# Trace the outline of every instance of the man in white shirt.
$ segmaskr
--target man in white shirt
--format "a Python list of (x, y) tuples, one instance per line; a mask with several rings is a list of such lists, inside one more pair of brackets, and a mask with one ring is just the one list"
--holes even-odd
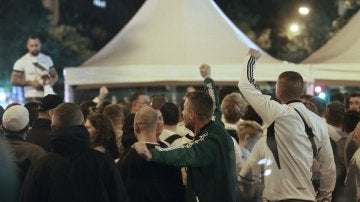
[(11, 77), (11, 81), (12, 85), (20, 86), (24, 86), (25, 100), (26, 102), (33, 101), (40, 101), (41, 98), (48, 94), (55, 94), (52, 87), (58, 79), (58, 75), (53, 65), (54, 65), (52, 59), (48, 56), (40, 52), (41, 46), (40, 38), (34, 35), (30, 35), (27, 41), (27, 45), (28, 53), (27, 53), (15, 62), (12, 73)]
[[(272, 100), (270, 96), (262, 94), (255, 86), (254, 74), (255, 64), (256, 60), (261, 56), (259, 51), (250, 49), (244, 65), (238, 86), (241, 92), (246, 99), (263, 120), (266, 126), (270, 126), (267, 131), (265, 154), (268, 163), (265, 166), (265, 187), (264, 194), (267, 201), (331, 201), (331, 197), (335, 184), (335, 165), (326, 123), (317, 115), (307, 109), (301, 101), (300, 97), (303, 93), (303, 79), (299, 73), (290, 71), (284, 72), (279, 76), (276, 86), (276, 95), (280, 102)], [(312, 178), (313, 174), (311, 170), (314, 157), (320, 164), (320, 185), (319, 189), (316, 193), (312, 184)], [(311, 136), (306, 131), (306, 125), (313, 131)]]

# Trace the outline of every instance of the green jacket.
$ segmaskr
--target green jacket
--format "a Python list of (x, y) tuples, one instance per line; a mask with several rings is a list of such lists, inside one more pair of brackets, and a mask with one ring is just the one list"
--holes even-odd
[(227, 133), (221, 121), (221, 114), (219, 107), (217, 96), (214, 84), (212, 80), (208, 78), (205, 81), (205, 89), (214, 100), (215, 98), (215, 121), (211, 121), (200, 130), (198, 134), (196, 134), (193, 142), (180, 147), (175, 147), (163, 149), (155, 149), (151, 150), (153, 157), (150, 161), (153, 161), (175, 166), (186, 166), (188, 175), (187, 180), (187, 196), (186, 201), (193, 202), (198, 198), (200, 202), (231, 202), (235, 201), (236, 182), (235, 165), (235, 158), (233, 144), (231, 138)]

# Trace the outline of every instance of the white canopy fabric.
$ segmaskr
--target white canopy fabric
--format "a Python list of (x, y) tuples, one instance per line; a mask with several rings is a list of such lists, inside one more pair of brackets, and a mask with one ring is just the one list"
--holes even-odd
[[(250, 47), (261, 50), (225, 16), (213, 0), (147, 0), (130, 22), (99, 52), (78, 68), (66, 68), (64, 72), (65, 78), (65, 84), (70, 86), (97, 87), (101, 85), (113, 86), (166, 85), (194, 85), (201, 82), (198, 66), (203, 63), (211, 65), (213, 78), (220, 84), (231, 83), (235, 84), (238, 80), (242, 63)], [(309, 76), (308, 66), (285, 63), (274, 58), (262, 51), (262, 57), (259, 61), (255, 79), (262, 81), (275, 81), (280, 73), (286, 70), (292, 70), (300, 72), (306, 80)]]
[(309, 64), (310, 66), (311, 77), (317, 80), (324, 80), (321, 82), (330, 83), (334, 83), (346, 85), (360, 85), (360, 39), (359, 35), (360, 31), (360, 11), (352, 17), (352, 19), (340, 31), (323, 46), (302, 62), (305, 64)]

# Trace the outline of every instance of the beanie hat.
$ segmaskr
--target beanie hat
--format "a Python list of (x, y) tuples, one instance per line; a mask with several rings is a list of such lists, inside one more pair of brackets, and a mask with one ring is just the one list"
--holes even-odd
[(25, 128), (29, 123), (29, 112), (24, 106), (20, 105), (15, 105), (5, 110), (5, 111), (2, 118), (2, 122), (3, 126), (6, 130), (13, 131), (19, 131)]
[(41, 99), (39, 107), (39, 111), (47, 111), (56, 108), (59, 104), (63, 103), (63, 98), (57, 95), (53, 94), (49, 94), (47, 95)]

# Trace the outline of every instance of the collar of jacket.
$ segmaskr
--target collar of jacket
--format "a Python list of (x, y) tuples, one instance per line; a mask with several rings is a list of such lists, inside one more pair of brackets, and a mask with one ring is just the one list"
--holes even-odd
[(302, 103), (302, 101), (300, 100), (291, 100), (286, 103), (287, 104), (298, 102)]
[(10, 133), (4, 132), (5, 139), (10, 140), (20, 141), (24, 141), (24, 137), (23, 139), (24, 134), (18, 133)]
[(209, 125), (210, 125), (215, 122), (211, 120), (212, 121), (210, 121), (202, 127), (199, 131), (199, 132), (196, 133), (195, 137), (201, 136), (204, 132), (205, 133)]
[(34, 120), (32, 124), (32, 128), (43, 127), (50, 127), (51, 125), (51, 120), (44, 118), (38, 118), (34, 119)]
[(64, 128), (59, 129), (53, 133), (54, 137), (50, 142), (51, 147), (53, 151), (53, 152), (65, 154), (69, 154), (81, 152), (86, 150), (90, 148), (90, 144), (89, 135), (87, 129), (82, 125), (75, 125), (77, 126), (72, 126)]

